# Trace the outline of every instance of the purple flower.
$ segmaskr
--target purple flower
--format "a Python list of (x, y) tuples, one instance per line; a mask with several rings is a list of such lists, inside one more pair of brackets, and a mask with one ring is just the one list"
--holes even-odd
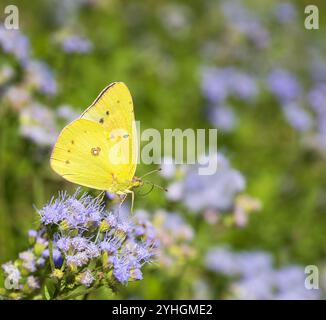
[(297, 17), (297, 13), (296, 9), (293, 4), (285, 2), (278, 4), (275, 8), (275, 13), (277, 20), (281, 23), (286, 24), (294, 21)]
[(128, 265), (128, 263), (127, 265), (123, 259), (121, 259), (116, 258), (112, 261), (114, 266), (113, 273), (113, 274), (117, 281), (118, 281), (123, 284), (126, 284), (128, 281), (130, 277), (130, 269)]
[[(62, 256), (59, 250), (55, 248), (53, 250), (53, 260), (56, 267), (61, 267), (63, 262)], [(49, 258), (49, 249), (45, 249), (42, 254), (42, 257), (45, 258)]]
[(27, 279), (27, 284), (30, 289), (35, 290), (40, 288), (40, 284), (38, 279), (36, 277), (32, 276), (28, 276)]
[(26, 68), (26, 79), (27, 83), (36, 89), (43, 93), (48, 95), (52, 95), (56, 94), (57, 90), (57, 84), (53, 76), (52, 72), (47, 65), (43, 62), (34, 60), (27, 63)]
[(219, 129), (227, 132), (231, 131), (234, 127), (236, 123), (236, 117), (232, 109), (228, 107), (222, 106), (218, 106), (210, 109), (209, 113), (209, 117), (208, 117), (211, 123)]
[(36, 270), (36, 257), (32, 251), (28, 250), (29, 251), (26, 251), (19, 253), (19, 257), (23, 262), (22, 266), (26, 269), (31, 272), (35, 272)]
[(80, 277), (80, 283), (86, 286), (86, 287), (90, 287), (91, 285), (94, 281), (95, 280), (92, 274), (89, 270), (87, 270), (81, 274)]
[(64, 38), (61, 45), (62, 45), (62, 49), (67, 53), (78, 53), (82, 54), (89, 53), (93, 48), (93, 44), (87, 39), (83, 37), (76, 35), (72, 35)]
[(57, 132), (55, 117), (54, 113), (46, 107), (42, 105), (38, 104), (32, 104), (26, 107), (25, 107), (20, 116), (20, 131), (23, 136), (33, 141), (38, 145), (43, 146), (52, 146), (54, 143), (56, 138)]
[(176, 171), (176, 167), (174, 163), (173, 162), (173, 158), (167, 156), (163, 158), (161, 164), (161, 170), (160, 172), (161, 176), (162, 176), (166, 178), (172, 178), (174, 175)]
[(233, 283), (231, 287), (233, 292), (234, 292), (235, 298), (240, 299), (260, 300), (273, 299), (273, 282), (272, 273), (268, 272), (262, 272), (257, 274), (252, 277), (245, 277), (240, 280)]
[(229, 92), (228, 87), (229, 83), (228, 82), (228, 76), (227, 71), (221, 69), (215, 68), (205, 68), (202, 73), (202, 91), (205, 97), (208, 101), (212, 103), (216, 103), (224, 101), (227, 97)]
[(302, 132), (306, 132), (312, 128), (313, 122), (310, 114), (302, 108), (294, 103), (289, 103), (283, 107), (284, 112), (287, 119), (290, 124), (297, 130)]
[(32, 238), (36, 238), (38, 234), (36, 230), (29, 230), (28, 232), (28, 236)]
[(14, 284), (18, 284), (19, 280), (22, 278), (21, 273), (17, 267), (11, 262), (8, 262), (4, 264), (3, 263), (2, 268), (6, 274), (7, 277), (10, 282)]
[(27, 37), (21, 34), (19, 30), (8, 30), (2, 26), (0, 26), (0, 45), (5, 53), (13, 54), (20, 63), (25, 64), (28, 62), (29, 58), (29, 42)]
[(243, 34), (246, 38), (253, 42), (258, 48), (263, 48), (268, 46), (269, 42), (269, 35), (267, 31), (264, 26), (256, 15), (239, 1), (234, 1), (231, 0), (222, 2), (221, 7), (222, 14), (223, 14), (231, 28), (236, 30), (239, 34)]
[(281, 103), (288, 103), (292, 101), (297, 99), (300, 95), (301, 87), (296, 78), (292, 74), (285, 70), (279, 69), (275, 69), (268, 75), (267, 82), (272, 93), (279, 99)]
[(67, 105), (63, 105), (59, 107), (58, 107), (57, 111), (58, 117), (62, 118), (63, 119), (67, 122), (71, 122), (79, 117), (79, 113), (72, 108), (71, 106)]
[[(70, 196), (65, 193), (60, 193), (58, 199), (52, 199), (43, 209), (39, 210), (42, 223), (47, 226), (56, 225), (58, 231), (54, 233), (54, 254), (57, 252), (61, 262), (65, 261), (72, 272), (78, 272), (78, 268), (85, 267), (92, 262), (98, 263), (97, 259), (103, 259), (106, 257), (108, 266), (111, 266), (113, 274), (118, 281), (122, 283), (127, 283), (130, 277), (134, 280), (140, 279), (140, 270), (143, 264), (150, 262), (154, 252), (154, 238), (150, 223), (144, 217), (140, 222), (140, 219), (132, 218), (128, 215), (117, 214), (104, 211), (104, 207), (100, 200), (92, 197), (86, 194), (80, 195), (79, 188), (74, 195)], [(49, 250), (45, 249), (42, 254), (44, 258), (49, 258)], [(139, 236), (138, 230), (141, 225), (144, 229), (143, 235)], [(86, 278), (84, 283), (86, 286), (88, 282)], [(131, 270), (134, 270), (132, 277)], [(101, 264), (106, 261), (101, 260)]]
[(230, 80), (231, 84), (231, 89), (234, 94), (240, 98), (245, 100), (249, 100), (253, 98), (258, 94), (258, 90), (257, 86), (256, 81), (253, 77), (248, 74), (247, 74), (243, 72), (235, 71), (232, 75)]
[(220, 273), (233, 276), (239, 273), (239, 267), (236, 260), (235, 256), (231, 251), (226, 248), (222, 247), (218, 247), (220, 248), (213, 248), (209, 250), (206, 256), (205, 260), (205, 264), (208, 269), (218, 273)]
[(73, 228), (78, 228), (85, 229), (90, 225), (99, 224), (102, 216), (104, 208), (99, 199), (96, 199), (89, 196), (85, 195), (80, 196), (80, 190), (79, 188), (73, 196), (69, 196), (65, 193), (60, 194), (59, 198), (55, 200), (53, 198), (42, 210), (38, 211), (41, 217), (41, 221), (45, 224), (49, 224), (53, 223), (57, 224), (64, 221), (68, 224), (68, 227)]
[(255, 251), (251, 252), (246, 250), (245, 252), (241, 252), (236, 254), (236, 260), (238, 265), (239, 271), (242, 275), (246, 277), (258, 275), (260, 273), (264, 273), (268, 272), (272, 270), (273, 264), (273, 259), (271, 255), (265, 252), (261, 251)]
[(319, 83), (313, 87), (310, 91), (308, 95), (308, 99), (312, 108), (316, 112), (318, 116), (325, 117), (326, 117), (326, 83)]
[[(216, 162), (217, 170), (215, 174), (211, 175), (199, 175), (197, 166), (192, 167), (187, 174), (184, 181), (183, 190), (183, 201), (188, 208), (194, 212), (198, 212), (204, 209), (215, 209), (223, 211), (230, 209), (234, 203), (234, 199), (237, 193), (244, 190), (245, 186), (245, 180), (241, 173), (231, 167), (227, 159), (223, 154), (218, 153), (209, 156), (210, 164), (214, 161)], [(201, 159), (199, 163), (203, 163), (203, 159)]]

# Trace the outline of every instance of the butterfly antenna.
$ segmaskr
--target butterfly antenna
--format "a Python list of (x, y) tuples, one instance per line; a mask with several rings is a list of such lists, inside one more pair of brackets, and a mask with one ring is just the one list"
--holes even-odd
[(164, 188), (163, 187), (158, 185), (146, 180), (142, 180), (143, 182), (147, 184), (151, 184), (152, 186), (157, 188), (166, 192), (168, 192), (168, 190)]
[(152, 192), (153, 188), (154, 190), (154, 185), (152, 184), (151, 188), (148, 192), (141, 194), (140, 192), (139, 196), (145, 196)]
[(160, 167), (159, 169), (157, 169), (150, 171), (139, 178), (141, 179), (147, 176), (156, 172), (158, 172), (162, 170)]

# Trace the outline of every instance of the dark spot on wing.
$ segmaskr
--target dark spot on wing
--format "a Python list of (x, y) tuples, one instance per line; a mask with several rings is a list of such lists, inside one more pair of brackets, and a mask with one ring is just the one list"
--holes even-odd
[(74, 144), (75, 143), (74, 140), (71, 140), (71, 144)]
[(69, 153), (72, 151), (70, 149), (66, 151)]
[(109, 111), (106, 111), (106, 112), (107, 117), (110, 113)]
[(100, 118), (99, 123), (103, 124), (104, 123), (104, 119), (102, 118)]
[(97, 148), (92, 148), (91, 150), (91, 154), (94, 156), (98, 156), (101, 150), (101, 148), (99, 147), (95, 147)]
[(66, 164), (70, 164), (70, 161), (68, 160), (65, 161)]

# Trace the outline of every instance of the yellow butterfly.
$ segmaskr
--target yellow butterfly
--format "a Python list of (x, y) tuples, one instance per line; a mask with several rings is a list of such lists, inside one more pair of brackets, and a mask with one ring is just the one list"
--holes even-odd
[(67, 180), (74, 183), (99, 190), (103, 190), (125, 196), (131, 192), (133, 204), (134, 194), (132, 188), (142, 185), (142, 180), (134, 176), (137, 164), (137, 138), (132, 98), (127, 86), (121, 82), (114, 82), (105, 88), (88, 108), (82, 114), (79, 118), (65, 127), (60, 134), (53, 149), (50, 163), (54, 171)]

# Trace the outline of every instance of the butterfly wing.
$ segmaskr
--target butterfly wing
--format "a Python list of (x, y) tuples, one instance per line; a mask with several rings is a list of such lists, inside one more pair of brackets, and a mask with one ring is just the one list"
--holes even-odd
[(131, 181), (135, 174), (137, 163), (138, 150), (137, 133), (135, 122), (133, 104), (132, 98), (128, 88), (123, 82), (114, 82), (104, 89), (90, 106), (82, 114), (80, 118), (96, 122), (111, 134), (115, 140), (118, 137), (127, 137), (128, 141), (128, 155), (129, 159), (128, 164), (117, 168), (116, 175), (119, 181), (124, 180)]
[(96, 122), (84, 119), (77, 119), (63, 129), (57, 140), (52, 153), (50, 163), (54, 171), (70, 182), (100, 190), (107, 190), (113, 192), (122, 191), (128, 187), (128, 181), (122, 176), (118, 177), (118, 172), (125, 170), (129, 165), (124, 158), (120, 148), (117, 153), (112, 152), (116, 147), (116, 141), (110, 137), (109, 132)]

